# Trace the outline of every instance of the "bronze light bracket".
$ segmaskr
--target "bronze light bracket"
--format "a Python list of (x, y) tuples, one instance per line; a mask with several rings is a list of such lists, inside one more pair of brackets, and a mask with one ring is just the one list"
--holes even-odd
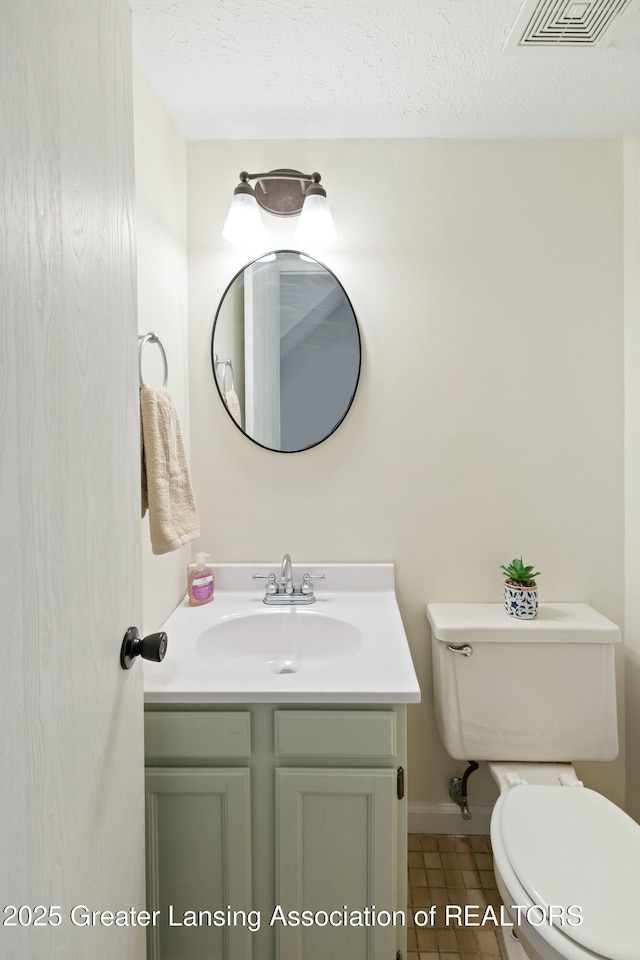
[[(273, 215), (288, 217), (300, 214), (305, 198), (312, 195), (326, 196), (326, 192), (320, 184), (321, 175), (316, 172), (309, 174), (286, 168), (282, 168), (263, 173), (249, 173), (243, 170), (239, 176), (240, 182), (234, 191), (234, 195), (244, 193), (254, 195), (260, 208)], [(249, 181), (256, 181), (256, 187), (252, 187)]]

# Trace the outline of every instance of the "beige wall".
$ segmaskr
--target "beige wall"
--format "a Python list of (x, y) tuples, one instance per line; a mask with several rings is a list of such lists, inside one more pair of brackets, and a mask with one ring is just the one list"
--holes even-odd
[[(140, 333), (157, 332), (167, 352), (169, 374), (168, 387), (174, 400), (188, 443), (187, 271), (187, 215), (186, 142), (140, 70), (134, 69), (134, 95), (138, 301), (138, 329)], [(190, 544), (166, 555), (154, 556), (151, 552), (147, 514), (142, 523), (143, 622), (145, 632), (156, 630), (178, 603), (186, 588), (186, 568), (191, 556)], [(143, 353), (143, 370), (145, 381), (156, 387), (162, 384), (162, 367), (159, 349), (147, 343)]]
[(626, 500), (625, 521), (625, 561), (626, 583), (625, 608), (625, 651), (627, 751), (626, 759), (627, 795), (627, 810), (640, 822), (640, 360), (640, 136), (627, 139), (624, 145), (625, 201), (624, 237), (625, 241), (624, 285), (625, 291), (625, 477)]
[[(202, 547), (220, 561), (278, 560), (286, 550), (298, 561), (394, 561), (399, 602), (423, 693), (423, 703), (410, 709), (410, 796), (414, 809), (430, 809), (447, 800), (446, 780), (462, 768), (445, 754), (434, 726), (431, 701), (430, 640), (423, 608), (428, 601), (499, 601), (502, 595), (499, 565), (521, 554), (540, 568), (542, 600), (586, 600), (621, 624), (623, 615), (623, 400), (622, 151), (619, 141), (383, 141), (195, 142), (189, 144), (189, 308), (192, 464), (201, 517)], [(246, 440), (229, 420), (216, 394), (210, 368), (210, 335), (215, 308), (231, 276), (257, 251), (228, 246), (219, 234), (239, 171), (284, 167), (322, 171), (340, 239), (332, 249), (307, 249), (337, 273), (354, 304), (364, 345), (361, 381), (351, 412), (337, 432), (321, 446), (295, 455), (272, 454)], [(621, 803), (624, 795), (624, 761), (579, 768), (587, 782)], [(472, 803), (490, 803), (496, 793), (485, 769), (470, 784)], [(292, 223), (269, 218), (273, 247), (294, 245)]]

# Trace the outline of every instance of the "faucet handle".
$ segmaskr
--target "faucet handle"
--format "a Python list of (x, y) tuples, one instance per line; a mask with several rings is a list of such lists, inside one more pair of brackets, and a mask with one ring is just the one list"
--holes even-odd
[(313, 588), (311, 581), (316, 579), (320, 580), (325, 579), (325, 574), (313, 575), (306, 573), (303, 576), (300, 591), (303, 595), (313, 595)]
[(268, 575), (264, 575), (254, 574), (252, 578), (254, 580), (267, 580), (266, 592), (269, 596), (278, 593), (278, 587), (276, 581), (276, 577), (274, 573)]

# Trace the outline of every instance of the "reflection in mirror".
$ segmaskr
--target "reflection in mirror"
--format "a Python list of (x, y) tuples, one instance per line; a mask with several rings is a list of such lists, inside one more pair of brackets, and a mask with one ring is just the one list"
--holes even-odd
[(333, 273), (322, 264), (297, 251), (272, 252), (242, 268), (227, 287), (217, 311), (212, 334), (212, 362), (217, 389), (229, 415), (246, 436), (265, 448), (283, 452), (297, 452), (316, 445), (331, 435), (344, 418), (353, 400), (360, 372), (360, 337), (354, 312), (345, 291)]

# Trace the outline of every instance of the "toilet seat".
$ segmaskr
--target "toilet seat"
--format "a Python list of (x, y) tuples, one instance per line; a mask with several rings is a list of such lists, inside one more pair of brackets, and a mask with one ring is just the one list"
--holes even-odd
[[(579, 925), (571, 925), (556, 918), (552, 925), (536, 923), (535, 930), (561, 957), (600, 957), (609, 960), (639, 960), (637, 919), (640, 866), (640, 827), (617, 807), (599, 794), (588, 789), (526, 784), (514, 787), (499, 797), (492, 820), (492, 835), (496, 865), (500, 870), (500, 858), (506, 860), (509, 870), (501, 870), (504, 882), (515, 897), (511, 902), (518, 903), (517, 894), (524, 891), (529, 904), (567, 908), (571, 905), (581, 906), (583, 922)], [(508, 872), (513, 874), (517, 884), (509, 884)]]

